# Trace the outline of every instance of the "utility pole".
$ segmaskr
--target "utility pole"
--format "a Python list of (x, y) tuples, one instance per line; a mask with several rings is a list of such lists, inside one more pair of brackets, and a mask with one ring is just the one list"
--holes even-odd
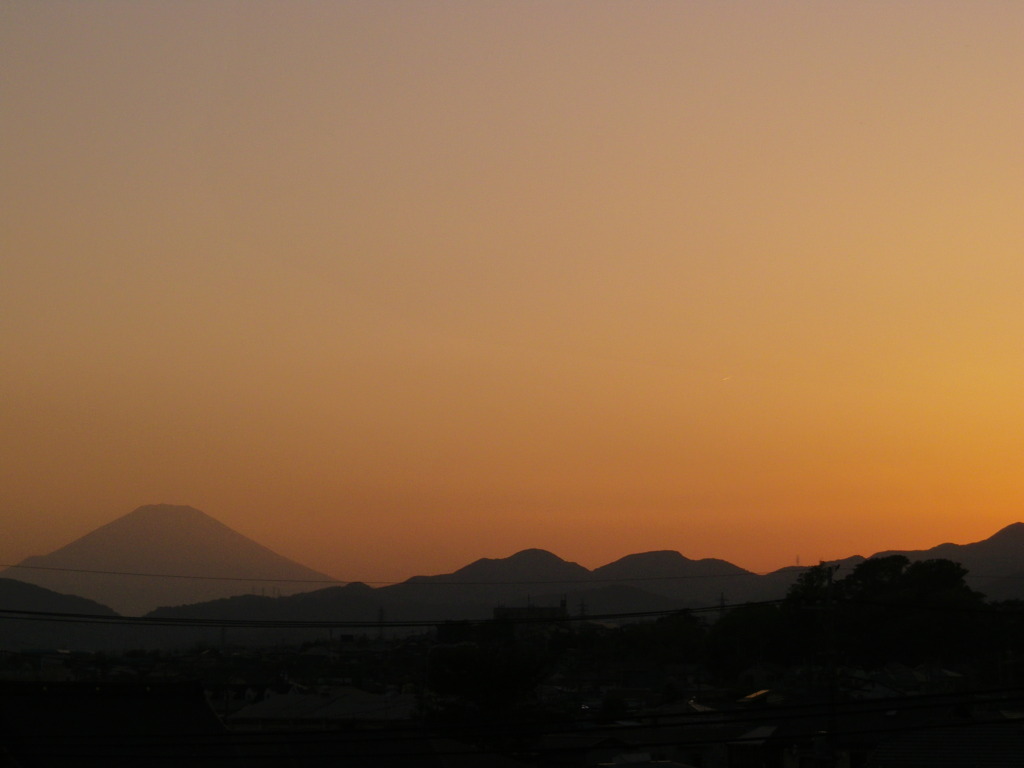
[(835, 594), (834, 575), (840, 566), (829, 566), (826, 596), (826, 609), (825, 613), (827, 653), (828, 657), (827, 667), (828, 705), (828, 721), (826, 739), (826, 757), (829, 766), (836, 766), (838, 758), (837, 731), (838, 726), (837, 716), (838, 678), (835, 621)]

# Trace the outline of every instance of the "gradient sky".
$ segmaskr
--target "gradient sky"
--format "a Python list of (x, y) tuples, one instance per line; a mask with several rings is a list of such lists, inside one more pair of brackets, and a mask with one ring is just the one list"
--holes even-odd
[(722, 557), (758, 572), (833, 557), (979, 540), (1024, 517), (1024, 10), (1019, 2), (396, 2), (6, 2), (0, 11), (0, 563), (47, 552), (145, 503), (188, 503), (286, 555), (342, 579), (387, 580), (452, 570), (474, 559), (538, 546), (592, 568), (638, 550), (675, 549), (690, 557)]

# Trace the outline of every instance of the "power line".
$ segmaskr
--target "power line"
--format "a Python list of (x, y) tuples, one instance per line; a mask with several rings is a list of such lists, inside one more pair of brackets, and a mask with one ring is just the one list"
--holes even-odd
[[(66, 573), (158, 578), (245, 582), (276, 583), (339, 584), (351, 583), (335, 579), (295, 579), (229, 576), (154, 573), (148, 572), (119, 571), (38, 566), (0, 564), (0, 568), (11, 569), (19, 569)], [(370, 583), (386, 584), (398, 582), (361, 582)]]
[(67, 573), (157, 578), (269, 583), (308, 584), (330, 584), (335, 585), (358, 584), (390, 586), (397, 585), (422, 586), (478, 586), (523, 585), (590, 584), (630, 582), (639, 582), (693, 580), (720, 578), (762, 577), (771, 574), (759, 574), (747, 571), (725, 573), (687, 574), (656, 576), (604, 578), (600, 577), (572, 579), (520, 580), (487, 581), (443, 580), (443, 576), (416, 576), (403, 581), (316, 579), (299, 579), (204, 575), (102, 570), (62, 567), (0, 564), (0, 568), (32, 570)]
[[(663, 582), (752, 577), (763, 578), (803, 573), (819, 566), (793, 566), (765, 573), (759, 573), (743, 570), (725, 573), (680, 574), (656, 576), (608, 577), (507, 580), (465, 580), (457, 579), (445, 580), (443, 576), (414, 576), (402, 581), (387, 580), (343, 579), (276, 578), (257, 576), (226, 576), (109, 570), (0, 563), (0, 569), (43, 571), (50, 572), (150, 578), (261, 583), (341, 585), (358, 584), (384, 586), (471, 586), (597, 584), (632, 582)], [(1007, 575), (978, 573), (971, 571), (968, 575), (977, 578), (1024, 580), (1024, 572)]]
[[(666, 609), (646, 611), (593, 614), (585, 616), (519, 617), (498, 620), (492, 619), (476, 619), (454, 620), (449, 618), (424, 620), (365, 620), (361, 621), (331, 620), (274, 620), (213, 619), (159, 616), (133, 617), (129, 616), (12, 609), (0, 609), (0, 617), (16, 620), (115, 625), (156, 626), (164, 627), (177, 626), (224, 628), (277, 629), (384, 628), (429, 628), (451, 623), (473, 624), (498, 621), (511, 624), (543, 624), (616, 621), (662, 617), (675, 614), (718, 611), (722, 607), (717, 605), (687, 609)], [(758, 603), (744, 603), (743, 606), (775, 604), (782, 601), (763, 601)]]
[[(558, 624), (651, 619), (680, 614), (710, 613), (785, 604), (786, 600), (781, 599), (701, 606), (689, 608), (680, 607), (646, 611), (618, 612), (598, 614), (554, 616), (524, 616), (495, 619), (491, 618), (459, 619), (446, 618), (411, 620), (305, 620), (283, 619), (235, 619), (168, 616), (124, 616), (117, 614), (98, 614), (20, 609), (0, 609), (0, 617), (13, 620), (134, 626), (181, 626), (226, 628), (275, 629), (388, 628), (427, 628), (454, 623), (475, 624), (497, 622), (509, 624)], [(838, 605), (866, 605), (904, 610), (910, 609), (954, 613), (986, 614), (995, 617), (1006, 617), (1024, 614), (1024, 608), (1009, 610), (1004, 607), (940, 605), (917, 601), (893, 603), (854, 600), (840, 600)], [(796, 606), (800, 610), (814, 610), (815, 606)]]
[[(680, 614), (710, 613), (785, 604), (786, 599), (778, 599), (689, 607), (679, 607), (645, 611), (617, 612), (598, 614), (551, 616), (522, 616), (497, 619), (490, 618), (395, 620), (305, 620), (283, 619), (237, 619), (170, 616), (130, 616), (21, 609), (0, 609), (0, 617), (15, 620), (90, 624), (153, 626), (179, 626), (233, 628), (318, 629), (345, 628), (425, 628), (454, 623), (475, 624), (497, 621), (508, 624), (558, 624), (651, 619)], [(994, 617), (1010, 617), (1024, 614), (1024, 607), (1011, 609), (1001, 606), (980, 605), (976, 606), (942, 605), (921, 601), (907, 602), (889, 602), (842, 598), (836, 605), (859, 605), (902, 610), (913, 609), (934, 612), (988, 615)], [(818, 606), (794, 604), (796, 610), (816, 610)]]

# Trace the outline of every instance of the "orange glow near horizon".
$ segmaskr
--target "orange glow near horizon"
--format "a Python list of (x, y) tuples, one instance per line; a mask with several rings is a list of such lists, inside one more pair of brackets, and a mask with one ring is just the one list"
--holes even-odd
[(0, 71), (4, 71), (0, 199), (0, 509), (5, 521), (0, 563), (50, 551), (145, 503), (188, 503), (281, 553), (341, 579), (399, 580), (537, 546), (592, 568), (637, 551), (672, 548), (691, 558), (720, 557), (757, 572), (828, 558), (980, 540), (1024, 516), (1024, 314), (1019, 306), (1024, 284), (1024, 113), (1019, 110), (1024, 7), (946, 2), (828, 4), (357, 3), (62, 3), (34, 0), (0, 8)]

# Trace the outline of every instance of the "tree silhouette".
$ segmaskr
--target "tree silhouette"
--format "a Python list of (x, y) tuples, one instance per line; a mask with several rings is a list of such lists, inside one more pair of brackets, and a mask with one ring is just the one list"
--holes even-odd
[(709, 660), (720, 675), (736, 674), (745, 667), (766, 662), (785, 664), (880, 666), (887, 662), (953, 664), (982, 657), (987, 640), (977, 621), (986, 610), (983, 595), (971, 589), (965, 581), (967, 570), (958, 563), (940, 559), (912, 562), (902, 554), (865, 560), (840, 579), (835, 565), (821, 564), (803, 571), (780, 604), (747, 606), (729, 612), (713, 626), (709, 640)]

